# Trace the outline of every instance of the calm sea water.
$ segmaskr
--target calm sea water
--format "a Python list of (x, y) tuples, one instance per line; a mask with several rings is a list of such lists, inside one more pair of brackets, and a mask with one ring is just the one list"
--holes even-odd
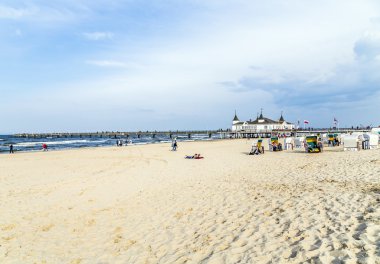
[[(94, 147), (115, 146), (117, 141), (118, 140), (122, 140), (124, 144), (128, 140), (128, 145), (150, 144), (159, 143), (168, 143), (172, 141), (168, 135), (158, 135), (154, 138), (147, 136), (146, 137), (142, 136), (139, 138), (135, 137), (123, 138), (114, 138), (86, 137), (78, 138), (80, 137), (66, 138), (53, 138), (49, 137), (43, 138), (20, 138), (9, 135), (0, 135), (0, 153), (9, 153), (9, 144), (13, 144), (15, 152), (20, 151), (40, 151), (44, 143), (48, 145), (49, 150), (55, 150), (88, 147)], [(185, 141), (212, 140), (220, 139), (220, 135), (214, 134), (209, 138), (208, 134), (194, 134), (190, 139), (185, 135), (180, 135), (176, 136), (178, 142)]]

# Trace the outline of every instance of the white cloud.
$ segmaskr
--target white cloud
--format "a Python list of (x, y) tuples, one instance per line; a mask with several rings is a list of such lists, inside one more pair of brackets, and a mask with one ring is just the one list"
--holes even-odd
[(94, 41), (101, 40), (106, 40), (113, 39), (114, 35), (112, 32), (86, 32), (88, 33), (83, 33), (83, 36), (88, 39), (91, 40), (96, 40)]
[(106, 60), (90, 60), (85, 62), (88, 64), (93, 65), (101, 67), (126, 67), (127, 65), (126, 63), (118, 61)]
[[(70, 3), (65, 3), (65, 4), (53, 1), (43, 2), (45, 1), (37, 1), (33, 0), (25, 2), (14, 0), (7, 5), (5, 4), (0, 4), (0, 19), (5, 19), (30, 22), (33, 26), (37, 25), (47, 27), (52, 27), (65, 25), (90, 15), (92, 11), (87, 7), (82, 5)], [(48, 24), (45, 22), (51, 22)]]
[(15, 8), (7, 6), (1, 5), (0, 6), (0, 19), (19, 19), (25, 17), (30, 16), (36, 13), (38, 9), (34, 8)]

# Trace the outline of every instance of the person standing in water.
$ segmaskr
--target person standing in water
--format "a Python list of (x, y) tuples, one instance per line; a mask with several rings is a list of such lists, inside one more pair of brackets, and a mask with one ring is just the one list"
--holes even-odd
[(10, 154), (14, 153), (14, 149), (13, 144), (10, 144), (9, 148), (9, 152)]
[(43, 151), (48, 151), (48, 147), (46, 143), (43, 143), (42, 145)]

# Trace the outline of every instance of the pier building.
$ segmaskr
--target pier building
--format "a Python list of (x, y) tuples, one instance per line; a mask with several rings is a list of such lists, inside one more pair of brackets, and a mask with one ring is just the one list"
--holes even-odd
[(234, 132), (246, 132), (250, 133), (271, 132), (274, 130), (283, 130), (290, 131), (295, 129), (295, 125), (285, 120), (282, 113), (278, 120), (274, 120), (263, 116), (262, 109), (260, 115), (254, 120), (244, 121), (240, 121), (237, 116), (236, 111), (232, 122), (232, 126), (231, 131)]

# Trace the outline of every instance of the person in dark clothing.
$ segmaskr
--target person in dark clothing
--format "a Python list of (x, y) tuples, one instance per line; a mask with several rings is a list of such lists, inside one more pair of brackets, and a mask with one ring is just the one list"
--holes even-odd
[(176, 151), (178, 147), (177, 142), (177, 141), (175, 138), (173, 142), (172, 140), (172, 151)]
[(14, 149), (13, 144), (10, 144), (9, 149), (9, 153), (11, 153), (9, 154), (14, 153)]
[(278, 151), (282, 151), (282, 144), (280, 143), (279, 142), (277, 147)]

